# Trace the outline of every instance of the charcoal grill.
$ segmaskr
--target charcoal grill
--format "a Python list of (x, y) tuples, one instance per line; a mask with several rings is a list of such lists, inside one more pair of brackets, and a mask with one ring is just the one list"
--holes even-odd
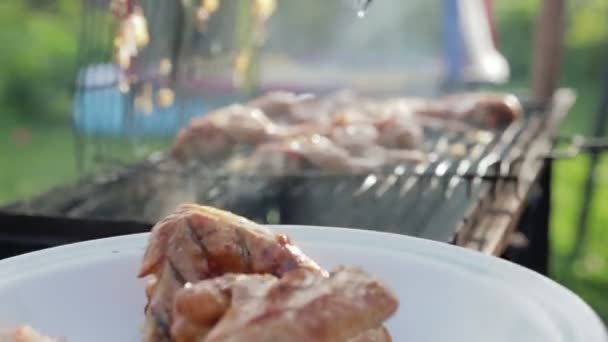
[[(2, 209), (3, 244), (11, 244), (11, 249), (1, 248), (8, 253), (94, 238), (147, 231), (154, 222), (183, 201), (194, 201), (228, 209), (263, 223), (353, 227), (397, 233), (452, 243), (496, 255), (505, 254), (514, 234), (521, 237), (520, 220), (530, 203), (545, 209), (532, 216), (536, 231), (548, 229), (548, 219), (550, 163), (545, 157), (552, 149), (554, 136), (558, 124), (567, 113), (576, 98), (571, 90), (561, 89), (548, 104), (525, 101), (526, 115), (503, 130), (494, 132), (493, 139), (468, 145), (465, 157), (456, 158), (441, 152), (447, 148), (446, 139), (456, 142), (466, 141), (465, 133), (431, 138), (426, 145), (442, 157), (423, 167), (401, 166), (387, 172), (356, 175), (313, 173), (278, 175), (220, 173), (201, 166), (183, 167), (162, 155), (154, 156), (141, 163), (98, 176), (89, 177), (75, 184), (59, 187), (27, 201), (12, 204)], [(546, 270), (546, 263), (540, 262), (540, 271)], [(546, 245), (546, 241), (529, 241)]]

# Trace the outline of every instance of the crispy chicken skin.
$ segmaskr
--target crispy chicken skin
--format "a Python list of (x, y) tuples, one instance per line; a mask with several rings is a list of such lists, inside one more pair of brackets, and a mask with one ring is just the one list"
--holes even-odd
[(160, 222), (153, 228), (150, 239), (139, 273), (139, 277), (152, 276), (147, 291), (149, 299), (146, 311), (144, 334), (144, 341), (170, 341), (171, 313), (174, 295), (186, 282), (195, 283), (200, 280), (212, 278), (228, 273), (257, 274), (269, 274), (280, 277), (286, 272), (294, 269), (303, 268), (322, 274), (326, 274), (316, 263), (306, 256), (284, 236), (274, 234), (266, 228), (241, 217), (215, 208), (193, 205), (182, 205), (175, 212)]
[(435, 117), (450, 120), (457, 120), (491, 128), (498, 127), (502, 127), (509, 124), (523, 115), (523, 109), (521, 103), (514, 95), (503, 93), (496, 93), (481, 92), (477, 93), (458, 94), (447, 96), (435, 101), (418, 99), (403, 99), (407, 102), (408, 100), (417, 115)]
[(214, 208), (185, 203), (153, 228), (138, 276), (151, 278), (146, 289), (148, 301), (145, 311), (144, 342), (223, 341), (310, 341), (355, 341), (359, 342), (390, 341), (390, 337), (382, 325), (383, 321), (393, 314), (398, 304), (393, 294), (377, 280), (361, 270), (341, 268), (330, 275), (291, 243), (286, 236), (274, 234), (266, 228), (234, 214)]
[(178, 291), (174, 307), (174, 323), (172, 332), (176, 342), (197, 341), (215, 342), (220, 341), (232, 342), (259, 341), (291, 341), (295, 342), (318, 341), (386, 341), (386, 331), (378, 326), (396, 311), (398, 304), (394, 295), (376, 279), (359, 269), (340, 268), (327, 277), (319, 273), (304, 269), (290, 271), (280, 279), (267, 275), (237, 275), (231, 274), (201, 282)]
[(234, 104), (211, 113), (203, 117), (198, 117), (191, 120), (187, 127), (181, 130), (172, 149), (172, 155), (177, 158), (185, 158), (197, 154), (208, 155), (223, 154), (236, 143), (245, 143), (254, 144), (270, 140), (283, 134), (281, 128), (273, 123), (263, 112), (256, 108)]

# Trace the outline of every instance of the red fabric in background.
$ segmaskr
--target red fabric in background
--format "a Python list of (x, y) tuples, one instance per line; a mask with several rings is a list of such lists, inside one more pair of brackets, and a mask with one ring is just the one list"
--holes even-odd
[(499, 42), (496, 22), (496, 18), (494, 14), (493, 4), (492, 0), (484, 0), (485, 7), (489, 23), (493, 41), (495, 47), (498, 48), (499, 44)]

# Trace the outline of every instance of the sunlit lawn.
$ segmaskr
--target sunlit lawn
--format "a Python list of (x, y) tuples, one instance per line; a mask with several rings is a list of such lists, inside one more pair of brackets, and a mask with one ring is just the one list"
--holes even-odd
[(66, 124), (45, 125), (37, 124), (20, 124), (11, 118), (0, 114), (0, 203), (14, 200), (43, 191), (60, 182), (65, 182), (75, 179), (77, 175), (74, 158), (74, 147), (70, 127)]
[(553, 182), (552, 238), (553, 242), (552, 269), (552, 276), (563, 284), (572, 289), (580, 295), (595, 308), (598, 313), (608, 322), (608, 191), (608, 158), (604, 157), (597, 171), (595, 194), (589, 221), (589, 232), (587, 246), (582, 257), (573, 264), (569, 262), (567, 257), (573, 245), (582, 198), (582, 190), (588, 168), (588, 158), (581, 157), (570, 161), (561, 161), (556, 163)]
[[(595, 191), (589, 221), (589, 230), (586, 248), (581, 258), (572, 263), (567, 258), (575, 239), (583, 193), (582, 192), (587, 175), (590, 159), (586, 156), (555, 162), (553, 183), (552, 216), (551, 220), (553, 253), (552, 258), (552, 276), (563, 284), (580, 294), (608, 323), (608, 153), (601, 160), (596, 173)], [(591, 134), (592, 122), (591, 118), (597, 110), (598, 100), (598, 88), (594, 85), (578, 85), (578, 92), (579, 96), (576, 106), (560, 130), (565, 134), (580, 133)]]
[[(591, 213), (589, 237), (587, 247), (582, 258), (573, 264), (567, 262), (566, 257), (572, 246), (579, 213), (583, 186), (587, 172), (588, 158), (582, 157), (571, 160), (556, 162), (553, 183), (552, 238), (553, 249), (552, 262), (552, 277), (574, 290), (593, 306), (604, 319), (608, 320), (608, 158), (604, 157), (597, 172), (596, 192)], [(28, 123), (20, 123), (8, 116), (0, 114), (0, 204), (42, 192), (55, 184), (74, 180), (77, 176), (74, 158), (74, 143), (69, 125), (47, 125)], [(566, 133), (585, 131), (589, 126), (589, 116), (595, 109), (597, 96), (591, 87), (583, 87), (579, 102), (562, 130)]]
[[(75, 151), (76, 140), (68, 122), (62, 123), (50, 123), (46, 124), (24, 121), (19, 121), (7, 116), (0, 116), (0, 205), (43, 192), (58, 184), (76, 180), (79, 174), (76, 164)], [(105, 139), (103, 144), (93, 142), (89, 139), (87, 144), (83, 162), (86, 172), (90, 173), (99, 167), (106, 164), (93, 161), (95, 146), (102, 146), (106, 149), (112, 149), (110, 155), (123, 163), (127, 160), (134, 160), (134, 152), (142, 156), (165, 147), (167, 143), (167, 139), (157, 139), (143, 143), (136, 149), (129, 147), (135, 142), (111, 138)], [(82, 148), (84, 143), (79, 142)]]

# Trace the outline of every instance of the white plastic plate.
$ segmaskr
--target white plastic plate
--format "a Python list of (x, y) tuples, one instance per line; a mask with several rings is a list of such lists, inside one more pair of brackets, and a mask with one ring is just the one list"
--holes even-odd
[[(514, 264), (449, 245), (397, 235), (352, 229), (278, 226), (274, 230), (288, 235), (309, 255), (329, 269), (341, 264), (360, 266), (384, 280), (397, 294), (400, 300), (399, 312), (387, 323), (395, 341), (510, 342), (540, 341), (561, 342), (608, 342), (606, 331), (600, 320), (582, 300), (555, 282)], [(140, 234), (92, 241), (50, 249), (0, 261), (0, 326), (12, 326), (25, 322), (50, 335), (64, 337), (70, 342), (93, 341), (140, 341), (145, 299), (142, 281), (135, 277), (148, 235)]]

